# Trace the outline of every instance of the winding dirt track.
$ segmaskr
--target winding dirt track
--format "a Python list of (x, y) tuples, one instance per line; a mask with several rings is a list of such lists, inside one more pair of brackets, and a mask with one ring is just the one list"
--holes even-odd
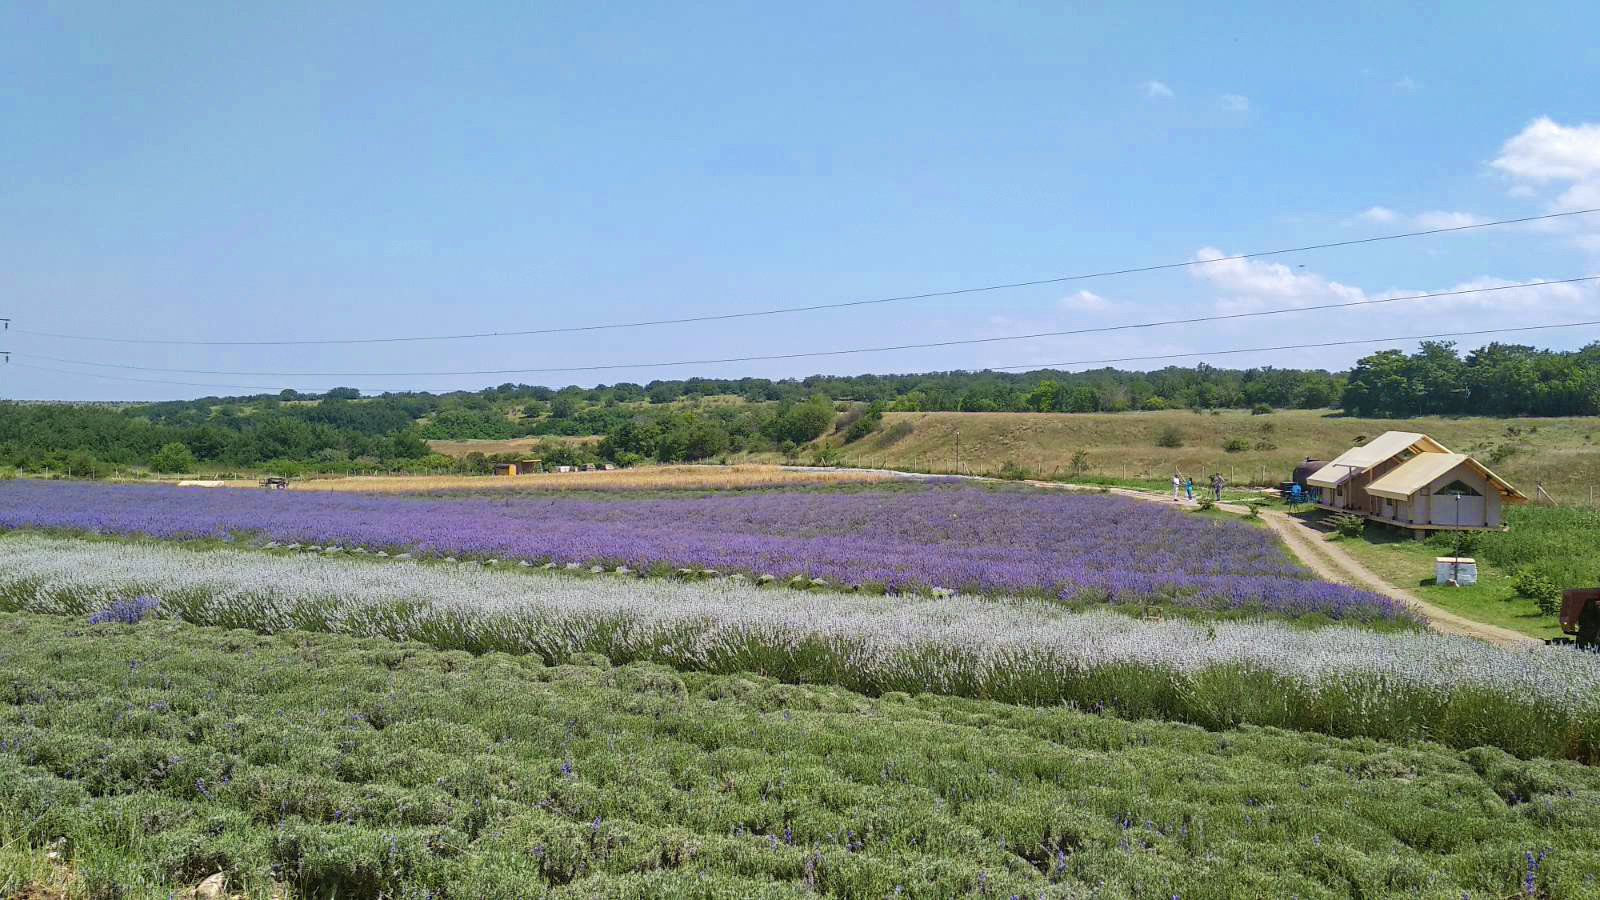
[[(1523, 646), (1541, 643), (1538, 639), (1502, 627), (1471, 620), (1427, 602), (1410, 592), (1392, 585), (1352, 557), (1341, 548), (1327, 541), (1326, 536), (1299, 519), (1278, 511), (1263, 511), (1262, 517), (1304, 566), (1324, 580), (1369, 590), (1400, 602), (1425, 619), (1434, 630), (1444, 633), (1466, 636), (1505, 646)], [(1112, 488), (1111, 493), (1152, 502), (1175, 503), (1169, 497), (1130, 489)], [(1239, 504), (1219, 503), (1216, 508), (1232, 513), (1248, 514), (1247, 508)], [(1028, 482), (1041, 487), (1065, 487), (1047, 482)], [(1177, 505), (1192, 508), (1199, 504), (1189, 501), (1177, 501)]]
[[(1336, 545), (1328, 542), (1325, 535), (1298, 519), (1277, 511), (1262, 511), (1262, 517), (1301, 563), (1322, 579), (1371, 591), (1398, 601), (1426, 620), (1430, 627), (1439, 632), (1470, 637), (1504, 646), (1519, 647), (1542, 643), (1537, 639), (1509, 629), (1468, 619), (1425, 601), (1414, 594), (1387, 582)], [(1094, 490), (1150, 502), (1175, 504), (1187, 508), (1198, 507), (1195, 501), (1175, 501), (1163, 494), (1133, 489), (1029, 480), (1022, 482), (1034, 487), (1049, 489)], [(912, 479), (945, 478), (951, 477), (981, 481), (998, 481), (986, 476), (948, 475), (935, 476), (890, 470), (860, 470), (882, 472)], [(1216, 509), (1245, 516), (1249, 509), (1236, 503), (1217, 503)]]

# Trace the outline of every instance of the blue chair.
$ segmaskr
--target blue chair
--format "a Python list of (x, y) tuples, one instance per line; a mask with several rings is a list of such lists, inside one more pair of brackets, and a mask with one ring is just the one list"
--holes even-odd
[(1305, 496), (1301, 484), (1295, 483), (1291, 488), (1289, 495), (1289, 501), (1291, 505), (1297, 505), (1305, 501)]

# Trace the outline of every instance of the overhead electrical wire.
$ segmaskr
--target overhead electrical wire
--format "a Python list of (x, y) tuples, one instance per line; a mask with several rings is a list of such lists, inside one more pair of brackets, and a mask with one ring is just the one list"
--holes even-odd
[(1302, 349), (1320, 349), (1325, 347), (1397, 342), (1524, 332), (1586, 326), (1600, 326), (1600, 320), (1563, 323), (1404, 336), (1376, 339), (1327, 340), (1310, 343), (1151, 355), (1000, 366), (990, 366), (985, 368), (1002, 371), (1046, 369), (1061, 367), (1201, 357)]
[(1586, 282), (1600, 280), (1600, 273), (1558, 280), (1454, 290), (1391, 297), (1155, 321), (1011, 335), (844, 349), (684, 360), (568, 366), (447, 371), (333, 372), (206, 370), (100, 362), (17, 352), (18, 357), (89, 367), (184, 374), (259, 377), (354, 378), (389, 378), (521, 375), (605, 371), (815, 358), (995, 343), (1101, 333), (1252, 318), (1322, 310), (1341, 309)]
[(1206, 259), (1197, 259), (920, 293), (828, 303), (669, 318), (518, 330), (390, 337), (335, 339), (224, 340), (163, 339), (96, 336), (17, 328), (10, 329), (19, 334), (56, 339), (144, 345), (235, 346), (345, 345), (466, 340), (499, 337), (547, 335), (710, 322), (932, 299), (1160, 271), (1397, 240), (1557, 219), (1600, 212), (1599, 207), (1377, 236), (1258, 251)]
[[(1309, 343), (1243, 348), (1235, 348), (1123, 357), (993, 366), (986, 366), (973, 371), (1049, 370), (1073, 366), (1096, 365), (1121, 362), (1166, 360), (1356, 345), (1395, 343), (1407, 341), (1517, 333), (1565, 328), (1600, 326), (1600, 320), (1585, 321), (1388, 337), (1320, 341)], [(14, 362), (9, 365), (67, 375), (77, 375), (117, 381), (209, 387), (269, 390), (279, 390), (279, 386), (204, 383), (141, 378), (102, 373), (65, 370)]]

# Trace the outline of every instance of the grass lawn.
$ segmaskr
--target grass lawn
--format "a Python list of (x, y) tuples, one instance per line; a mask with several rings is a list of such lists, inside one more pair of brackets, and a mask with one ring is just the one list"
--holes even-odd
[(1537, 897), (1576, 898), (1600, 894), (1600, 770), (1561, 760), (1519, 761), (1499, 751), (1343, 739), (1256, 728), (1225, 731), (937, 696), (868, 698), (836, 688), (787, 685), (756, 676), (687, 674), (648, 664), (543, 666), (536, 658), (433, 650), (423, 645), (289, 631), (269, 636), (170, 622), (89, 626), (78, 618), (15, 613), (0, 619), (0, 896), (162, 898), (221, 869), (243, 895), (336, 897), (1101, 897), (1519, 897), (1530, 869)]
[(1480, 554), (1476, 556), (1479, 578), (1477, 585), (1454, 588), (1434, 584), (1435, 558), (1449, 553), (1435, 545), (1378, 527), (1369, 527), (1362, 539), (1341, 539), (1337, 545), (1378, 575), (1396, 586), (1410, 590), (1426, 601), (1473, 620), (1504, 627), (1541, 639), (1553, 638), (1562, 635), (1556, 617), (1539, 615), (1533, 600), (1515, 595), (1510, 575)]

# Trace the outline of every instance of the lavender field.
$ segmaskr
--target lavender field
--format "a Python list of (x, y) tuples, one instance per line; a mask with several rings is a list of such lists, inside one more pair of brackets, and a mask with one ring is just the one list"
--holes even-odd
[(203, 538), (351, 545), (417, 553), (628, 566), (634, 569), (685, 566), (788, 577), (797, 575), (900, 593), (935, 587), (974, 593), (1046, 594), (1074, 600), (1167, 603), (1190, 608), (1326, 615), (1335, 619), (1410, 620), (1407, 612), (1380, 595), (1315, 580), (1291, 561), (1273, 537), (1258, 529), (1196, 517), (1157, 505), (1101, 495), (994, 490), (962, 485), (923, 485), (871, 490), (785, 492), (669, 498), (589, 499), (565, 497), (443, 497), (232, 491), (20, 481), (0, 482), (0, 528), (45, 527), (168, 539)]
[(263, 632), (320, 631), (421, 642), (444, 649), (536, 655), (552, 665), (595, 653), (618, 663), (648, 661), (713, 673), (751, 672), (793, 683), (825, 683), (872, 695), (894, 691), (974, 697), (1029, 705), (1111, 707), (1129, 716), (1192, 722), (1216, 729), (1251, 724), (1390, 739), (1428, 739), (1460, 747), (1491, 744), (1519, 754), (1595, 759), (1600, 755), (1600, 657), (1554, 649), (1508, 650), (1465, 638), (1422, 632), (1384, 633), (1342, 625), (1308, 630), (1273, 621), (1147, 622), (1101, 610), (1074, 614), (1040, 599), (887, 597), (766, 590), (727, 579), (693, 582), (600, 575), (573, 577), (506, 566), (443, 565), (310, 554), (278, 555), (242, 550), (12, 534), (0, 537), (0, 610), (81, 616), (90, 621), (134, 623), (147, 616)]

